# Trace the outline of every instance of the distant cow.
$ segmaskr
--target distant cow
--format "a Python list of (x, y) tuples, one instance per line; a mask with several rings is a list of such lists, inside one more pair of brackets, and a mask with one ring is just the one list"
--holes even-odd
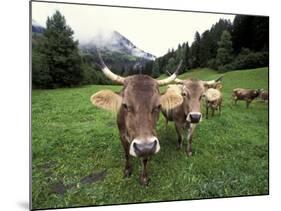
[(161, 107), (164, 109), (171, 109), (182, 102), (182, 98), (175, 96), (160, 96), (159, 87), (167, 84), (173, 81), (176, 77), (181, 64), (181, 62), (174, 74), (167, 78), (160, 80), (156, 80), (146, 75), (137, 75), (129, 76), (124, 78), (113, 73), (104, 63), (100, 55), (99, 56), (102, 66), (103, 73), (111, 80), (123, 85), (122, 91), (118, 94), (110, 90), (103, 90), (96, 93), (91, 97), (91, 102), (95, 105), (101, 108), (117, 112), (117, 121), (121, 142), (125, 152), (125, 165), (124, 176), (129, 177), (132, 172), (132, 165), (130, 161), (130, 155), (142, 158), (143, 167), (140, 177), (141, 184), (148, 185), (147, 163), (150, 156), (159, 152), (160, 146), (156, 133), (156, 124), (158, 120)]
[(222, 94), (220, 91), (220, 90), (222, 87), (221, 83), (220, 82), (214, 83), (215, 84), (211, 87), (215, 87), (213, 88), (208, 88), (206, 91), (204, 95), (205, 97), (206, 115), (206, 119), (208, 119), (208, 113), (210, 107), (212, 111), (212, 116), (214, 116), (214, 114), (215, 110), (219, 110), (219, 114), (221, 114), (221, 109), (223, 98)]
[(235, 104), (237, 104), (237, 101), (240, 100), (246, 101), (246, 107), (248, 108), (251, 102), (255, 99), (260, 95), (261, 91), (260, 89), (247, 89), (237, 88), (233, 90), (233, 92), (232, 97)]
[(262, 90), (260, 94), (260, 97), (263, 101), (268, 102), (269, 100), (269, 95), (268, 91), (264, 90)]
[(201, 122), (202, 116), (200, 111), (201, 99), (207, 86), (215, 84), (221, 78), (211, 81), (206, 81), (190, 79), (191, 80), (184, 80), (176, 79), (177, 85), (169, 85), (164, 95), (163, 96), (168, 96), (170, 100), (174, 98), (171, 96), (178, 97), (182, 97), (182, 103), (178, 106), (174, 107), (170, 109), (162, 108), (162, 112), (166, 120), (166, 126), (169, 121), (174, 121), (175, 123), (177, 133), (178, 137), (178, 149), (182, 148), (183, 134), (184, 130), (188, 129), (188, 135), (187, 137), (188, 141), (188, 145), (186, 149), (187, 156), (192, 156), (192, 137), (197, 123)]

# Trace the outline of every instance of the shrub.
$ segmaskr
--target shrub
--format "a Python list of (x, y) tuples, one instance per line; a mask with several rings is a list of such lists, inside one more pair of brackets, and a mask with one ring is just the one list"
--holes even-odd
[(231, 63), (228, 64), (222, 65), (221, 64), (218, 68), (218, 71), (221, 72), (225, 72), (235, 70), (235, 66)]
[(207, 67), (211, 68), (212, 69), (218, 69), (218, 65), (216, 59), (213, 58), (207, 61)]
[(245, 49), (245, 48), (241, 50), (240, 54), (236, 57), (232, 63), (236, 70), (237, 69), (247, 69), (261, 67), (268, 66), (269, 62), (268, 55), (269, 57), (268, 52), (252, 52), (248, 49)]

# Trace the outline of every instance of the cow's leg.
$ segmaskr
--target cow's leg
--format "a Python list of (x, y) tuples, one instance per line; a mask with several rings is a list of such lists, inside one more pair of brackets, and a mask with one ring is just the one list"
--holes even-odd
[(247, 100), (246, 103), (246, 108), (249, 108), (249, 106), (251, 102), (251, 100)]
[(121, 142), (124, 149), (125, 155), (125, 162), (124, 177), (130, 177), (132, 173), (132, 165), (130, 161), (130, 157), (129, 153), (130, 145), (128, 141), (127, 141), (125, 137), (121, 136)]
[(222, 105), (222, 103), (223, 99), (221, 97), (221, 99), (218, 106), (219, 111), (219, 115), (221, 115)]
[(208, 119), (208, 110), (209, 108), (207, 104), (206, 105), (206, 119)]
[(212, 118), (214, 115), (215, 109), (213, 107), (211, 108), (212, 110)]
[(178, 137), (178, 144), (177, 149), (181, 149), (182, 148), (183, 136), (183, 128), (181, 123), (175, 122), (175, 126)]
[(192, 155), (192, 138), (194, 130), (196, 126), (196, 124), (190, 124), (188, 131), (188, 135), (187, 137), (188, 143), (186, 151), (187, 155), (190, 156)]
[(147, 165), (148, 160), (147, 158), (143, 158), (142, 161), (142, 171), (140, 177), (140, 183), (145, 186), (148, 185), (148, 180)]
[(232, 100), (233, 98), (233, 102), (236, 106), (238, 99), (238, 97), (237, 96), (233, 96)]
[(236, 96), (232, 95), (232, 103), (235, 104), (237, 103), (237, 99)]

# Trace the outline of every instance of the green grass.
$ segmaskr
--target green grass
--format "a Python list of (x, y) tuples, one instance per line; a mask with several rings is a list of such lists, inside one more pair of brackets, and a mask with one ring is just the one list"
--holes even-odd
[[(260, 68), (253, 70), (243, 70), (226, 73), (222, 81), (224, 100), (222, 115), (202, 121), (195, 131), (193, 146), (193, 156), (189, 158), (185, 155), (184, 150), (176, 151), (177, 138), (173, 123), (169, 123), (167, 132), (165, 131), (163, 117), (158, 122), (157, 130), (161, 148), (160, 152), (149, 161), (149, 172), (150, 182), (147, 187), (142, 187), (139, 183), (139, 175), (141, 168), (139, 159), (133, 158), (134, 171), (130, 179), (123, 179), (124, 156), (118, 133), (115, 114), (93, 107), (89, 100), (90, 96), (99, 90), (104, 89), (120, 90), (121, 86), (99, 86), (95, 85), (78, 88), (50, 90), (34, 90), (32, 94), (32, 193), (33, 209), (40, 208), (52, 208), (95, 205), (129, 203), (155, 201), (190, 199), (268, 194), (268, 105), (262, 102), (254, 101), (247, 110), (244, 102), (240, 102), (235, 106), (231, 104), (231, 90), (238, 87), (245, 88), (268, 88), (268, 68)], [(179, 78), (195, 77), (200, 79), (209, 80), (221, 75), (208, 69), (198, 69), (184, 74)], [(106, 169), (105, 177), (93, 183), (83, 183), (82, 179), (93, 173), (98, 173)], [(187, 143), (185, 139), (184, 148)]]

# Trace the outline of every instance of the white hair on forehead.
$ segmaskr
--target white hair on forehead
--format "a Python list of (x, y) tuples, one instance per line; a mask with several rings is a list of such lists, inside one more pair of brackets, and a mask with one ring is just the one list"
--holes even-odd
[(207, 101), (213, 101), (218, 100), (221, 96), (221, 92), (219, 90), (212, 88), (208, 89), (205, 93), (205, 96)]
[(183, 85), (169, 84), (171, 85), (168, 85), (166, 92), (166, 93), (170, 92), (168, 93), (173, 93), (179, 95), (181, 95), (183, 87)]

